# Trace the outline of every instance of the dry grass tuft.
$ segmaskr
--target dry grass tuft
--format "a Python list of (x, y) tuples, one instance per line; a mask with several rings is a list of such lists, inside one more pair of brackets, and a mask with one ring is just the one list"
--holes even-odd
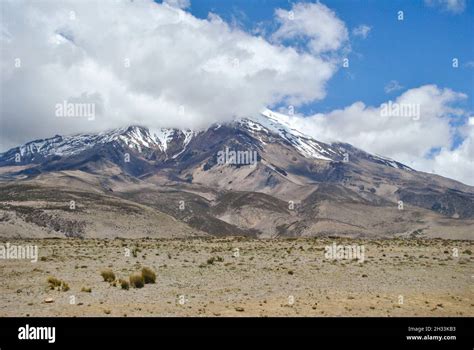
[(106, 269), (101, 271), (101, 275), (106, 282), (111, 282), (115, 281), (115, 275), (113, 271), (109, 269)]
[(130, 282), (130, 285), (135, 288), (142, 288), (144, 285), (145, 284), (144, 279), (141, 273), (136, 272), (136, 273), (131, 274), (129, 278)]
[(155, 283), (156, 281), (156, 274), (153, 270), (149, 269), (151, 268), (143, 267), (141, 271), (142, 276), (145, 284)]

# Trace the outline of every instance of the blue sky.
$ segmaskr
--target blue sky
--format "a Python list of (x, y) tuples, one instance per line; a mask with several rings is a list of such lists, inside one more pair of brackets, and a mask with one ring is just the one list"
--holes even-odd
[[(330, 111), (337, 108), (342, 108), (356, 101), (362, 101), (366, 104), (377, 106), (390, 98), (394, 98), (405, 90), (427, 84), (434, 84), (468, 94), (469, 98), (461, 103), (467, 108), (473, 110), (474, 79), (474, 5), (468, 3), (463, 13), (452, 13), (440, 7), (428, 6), (421, 0), (408, 1), (404, 0), (385, 1), (375, 0), (328, 0), (322, 2), (336, 12), (337, 16), (346, 23), (349, 31), (364, 23), (372, 28), (367, 38), (351, 37), (351, 52), (348, 56), (350, 67), (337, 72), (327, 85), (327, 97), (323, 100), (309, 105), (300, 112), (307, 114)], [(217, 14), (229, 23), (236, 22), (245, 30), (251, 32), (260, 22), (271, 28), (274, 24), (273, 19), (275, 8), (290, 9), (293, 2), (282, 0), (261, 0), (257, 1), (243, 0), (193, 0), (188, 11), (200, 18), (207, 18), (209, 11)], [(383, 88), (392, 80), (398, 81), (403, 88), (387, 94)], [(459, 58), (459, 68), (452, 69), (452, 58)], [(399, 10), (404, 11), (404, 21), (398, 21), (397, 15)]]

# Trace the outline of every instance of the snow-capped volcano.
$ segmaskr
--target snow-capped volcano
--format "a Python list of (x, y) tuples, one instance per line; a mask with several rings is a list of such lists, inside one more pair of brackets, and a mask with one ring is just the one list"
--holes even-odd
[[(103, 132), (54, 137), (30, 142), (0, 154), (0, 189), (3, 182), (7, 196), (16, 196), (17, 190), (9, 185), (28, 183), (44, 188), (46, 201), (50, 198), (50, 189), (61, 185), (69, 190), (92, 191), (93, 195), (81, 200), (90, 202), (98, 193), (107, 196), (98, 203), (108, 203), (111, 195), (117, 200), (132, 201), (172, 216), (184, 224), (210, 234), (279, 235), (309, 235), (324, 234), (379, 235), (382, 228), (385, 235), (416, 230), (438, 233), (437, 222), (431, 230), (432, 220), (469, 220), (458, 226), (467, 232), (474, 215), (474, 188), (435, 175), (418, 172), (396, 161), (367, 153), (346, 143), (324, 143), (306, 135), (291, 124), (291, 118), (268, 110), (259, 115), (212, 126), (205, 130), (196, 131), (165, 128), (153, 129), (141, 126), (131, 126)], [(219, 155), (223, 152), (234, 155), (251, 153), (256, 161), (251, 164), (244, 162), (222, 162)], [(185, 201), (187, 210), (177, 210), (179, 201)], [(398, 209), (400, 201), (404, 204), (404, 213)], [(287, 203), (299, 203), (290, 210)]]
[[(12, 161), (19, 153), (22, 162), (34, 162), (52, 156), (69, 156), (77, 154), (99, 145), (115, 142), (120, 142), (130, 148), (139, 152), (144, 152), (157, 149), (163, 152), (167, 152), (169, 146), (174, 140), (182, 138), (184, 148), (198, 132), (171, 128), (160, 128), (156, 129), (139, 126), (130, 126), (97, 133), (84, 133), (67, 136), (56, 135), (50, 138), (31, 141), (10, 150), (0, 155), (0, 162)], [(240, 127), (252, 133), (260, 142), (265, 143), (261, 138), (261, 134), (278, 136), (294, 145), (302, 155), (307, 157), (328, 160), (332, 160), (331, 155), (340, 156), (336, 150), (327, 146), (321, 147), (320, 143), (288, 125), (280, 114), (275, 113), (269, 110), (265, 110), (258, 116), (239, 119), (229, 124)], [(170, 157), (176, 157), (178, 154), (169, 154)]]
[[(213, 125), (208, 130), (200, 131), (184, 130), (169, 128), (154, 129), (141, 126), (131, 126), (98, 133), (84, 133), (67, 136), (56, 136), (49, 138), (32, 141), (11, 149), (4, 153), (0, 153), (0, 165), (6, 165), (41, 163), (52, 157), (66, 157), (75, 156), (92, 149), (106, 145), (117, 144), (148, 157), (152, 154), (160, 160), (176, 159), (186, 148), (193, 138), (210, 130), (216, 130), (220, 125)], [(287, 116), (267, 109), (260, 114), (252, 117), (238, 119), (225, 125), (246, 132), (254, 138), (253, 143), (263, 149), (270, 143), (281, 142), (290, 144), (301, 156), (310, 159), (329, 161), (338, 161), (343, 160), (347, 152), (342, 144), (330, 145), (316, 140), (298, 130), (291, 125)], [(392, 167), (409, 170), (407, 166), (386, 158), (368, 155), (374, 160)]]

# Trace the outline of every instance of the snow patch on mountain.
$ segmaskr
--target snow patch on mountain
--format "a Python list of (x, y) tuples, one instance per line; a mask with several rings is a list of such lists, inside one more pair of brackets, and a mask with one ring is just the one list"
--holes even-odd
[(295, 147), (302, 156), (309, 158), (332, 161), (342, 157), (339, 151), (329, 145), (321, 143), (302, 133), (291, 126), (289, 117), (279, 113), (266, 109), (260, 115), (249, 118), (242, 118), (236, 121), (252, 133), (256, 135), (263, 132), (269, 134), (275, 134), (284, 139)]
[(175, 130), (173, 129), (165, 128), (161, 128), (159, 129), (154, 129), (150, 130), (150, 134), (154, 137), (158, 144), (160, 149), (164, 152), (166, 153), (167, 147), (168, 149), (168, 144), (172, 139), (175, 132)]
[(415, 170), (409, 167), (390, 158), (381, 156), (379, 155), (371, 155), (371, 157), (372, 159), (391, 167), (403, 170), (412, 171), (414, 171)]
[[(21, 157), (21, 162), (37, 162), (52, 156), (72, 156), (102, 144), (117, 142), (141, 153), (146, 151), (151, 152), (162, 151), (165, 155), (165, 159), (175, 159), (185, 151), (191, 141), (199, 132), (188, 130), (183, 130), (168, 128), (150, 129), (139, 126), (131, 126), (93, 134), (78, 134), (70, 136), (61, 136), (57, 135), (51, 138), (32, 141), (0, 154), (0, 162), (4, 164), (14, 163), (18, 153)], [(269, 142), (286, 142), (294, 147), (305, 158), (327, 161), (341, 161), (347, 151), (341, 144), (328, 144), (320, 142), (303, 133), (291, 125), (291, 117), (266, 109), (259, 115), (247, 118), (241, 118), (234, 121), (233, 125), (248, 131), (263, 147)], [(384, 165), (403, 170), (413, 170), (408, 167), (391, 159), (363, 152), (365, 156), (373, 161)], [(223, 125), (219, 124), (211, 126), (215, 131)], [(174, 154), (168, 154), (171, 143)]]
[(196, 134), (196, 132), (189, 130), (182, 130), (183, 135), (184, 133), (185, 138), (183, 142), (182, 149), (181, 151), (171, 157), (174, 159), (184, 152), (185, 151), (187, 146), (191, 140)]

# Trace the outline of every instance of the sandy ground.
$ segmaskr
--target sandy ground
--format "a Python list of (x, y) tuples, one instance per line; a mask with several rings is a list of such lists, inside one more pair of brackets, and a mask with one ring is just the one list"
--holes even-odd
[[(195, 238), (191, 239), (136, 240), (62, 239), (7, 241), (11, 244), (38, 246), (40, 259), (35, 263), (25, 260), (0, 260), (0, 316), (474, 316), (474, 281), (473, 242), (463, 241), (401, 239), (372, 241), (322, 238), (316, 239), (262, 240), (234, 238), (218, 239)], [(128, 278), (130, 274), (144, 266), (152, 268), (157, 274), (156, 283), (126, 290), (103, 281), (99, 271), (110, 267), (118, 278)], [(349, 259), (333, 260), (325, 257), (325, 247), (334, 243), (346, 246), (356, 244), (365, 248), (364, 263)], [(49, 275), (68, 282), (70, 289), (66, 291), (50, 290), (47, 281)], [(91, 288), (91, 292), (81, 292), (82, 287)]]

